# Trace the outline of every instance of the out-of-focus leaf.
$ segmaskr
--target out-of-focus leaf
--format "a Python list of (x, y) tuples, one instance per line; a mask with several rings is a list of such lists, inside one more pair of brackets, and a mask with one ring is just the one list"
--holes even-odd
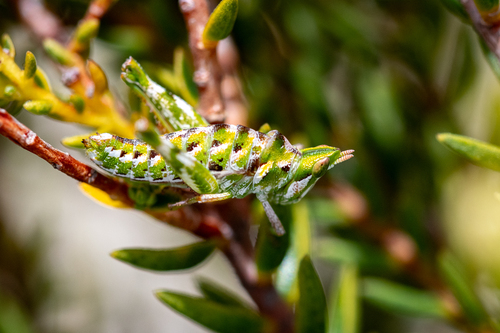
[(470, 23), (470, 19), (466, 11), (460, 1), (461, 0), (441, 0), (441, 3), (453, 14), (459, 18), (464, 22), (466, 23)]
[(193, 74), (185, 55), (184, 48), (177, 48), (174, 52), (174, 73), (177, 86), (178, 92), (183, 99), (192, 106), (196, 106), (198, 102), (198, 91), (196, 85), (193, 80)]
[(290, 232), (292, 220), (292, 210), (291, 206), (277, 205), (272, 205), (273, 208), (277, 215), (280, 219), (286, 232), (283, 236), (276, 236), (266, 216), (262, 220), (257, 241), (255, 259), (258, 270), (263, 273), (272, 273), (281, 263), (288, 249), (290, 242)]
[(40, 100), (32, 100), (24, 103), (23, 106), (26, 110), (36, 115), (45, 115), (49, 114), (52, 109), (53, 105), (52, 102), (48, 101)]
[(290, 229), (290, 246), (281, 264), (278, 269), (276, 279), (276, 287), (281, 295), (283, 295), (289, 302), (293, 303), (297, 301), (299, 296), (299, 290), (297, 278), (297, 274), (301, 260), (304, 256), (310, 253), (311, 233), (307, 205), (302, 201), (292, 206), (292, 225)]
[(248, 309), (252, 307), (244, 301), (238, 296), (233, 293), (224, 287), (214, 282), (209, 279), (202, 277), (198, 277), (197, 280), (198, 286), (203, 295), (208, 299), (221, 304), (243, 308)]
[(202, 39), (204, 44), (208, 46), (214, 45), (214, 43), (227, 37), (231, 32), (233, 28), (236, 18), (238, 10), (238, 0), (222, 0), (214, 10), (210, 16), (208, 21), (203, 32)]
[(223, 305), (210, 300), (205, 299), (168, 291), (160, 291), (155, 294), (160, 300), (173, 309), (202, 325), (217, 332), (226, 333), (258, 333), (265, 332), (266, 324), (265, 320), (252, 310), (246, 309), (239, 307)]
[(14, 44), (12, 40), (8, 34), (4, 33), (1, 37), (1, 46), (4, 52), (6, 52), (10, 57), (14, 58), (16, 53)]
[(359, 283), (357, 271), (356, 267), (352, 265), (344, 265), (341, 271), (340, 280), (337, 288), (334, 288), (330, 300), (330, 320), (328, 333), (355, 333), (358, 331), (359, 317), (359, 300), (358, 302)]
[(437, 296), (431, 293), (395, 283), (390, 281), (377, 278), (365, 278), (362, 283), (363, 297), (369, 302), (379, 307), (391, 312), (413, 316), (432, 317), (446, 319), (446, 314), (444, 306)]
[(497, 0), (474, 0), (475, 3), (479, 11), (486, 14), (487, 13), (492, 13), (497, 10), (499, 5), (499, 1)]
[(158, 271), (166, 271), (181, 270), (191, 268), (203, 262), (216, 248), (216, 244), (212, 241), (203, 241), (200, 242), (172, 249), (155, 250), (151, 249), (126, 249), (114, 251), (111, 255), (114, 258), (139, 268)]
[(37, 69), (37, 64), (36, 59), (33, 53), (27, 50), (25, 58), (24, 71), (24, 76), (27, 80), (28, 79), (32, 78), (35, 74)]
[(500, 147), (478, 140), (464, 136), (448, 133), (442, 133), (437, 135), (438, 141), (456, 153), (467, 159), (474, 164), (497, 171), (500, 171)]
[(465, 269), (461, 263), (454, 255), (449, 252), (444, 252), (439, 257), (439, 266), (441, 274), (463, 309), (465, 316), (476, 326), (487, 323), (489, 319), (488, 315), (481, 302), (474, 291), (472, 282)]
[(62, 45), (54, 39), (46, 39), (43, 43), (44, 48), (48, 55), (55, 61), (60, 64), (64, 66), (75, 66), (75, 59), (73, 54), (69, 51)]
[(403, 142), (404, 128), (403, 124), (395, 98), (394, 88), (391, 84), (389, 77), (381, 71), (367, 71), (360, 80), (359, 93), (359, 101), (362, 107), (364, 117), (367, 128), (380, 147), (391, 150), (395, 149)]
[[(83, 149), (85, 147), (82, 141), (95, 133), (89, 133), (87, 134), (79, 135), (68, 137), (62, 139), (61, 142), (64, 146), (71, 148), (79, 149)], [(87, 184), (84, 185), (89, 186), (91, 187), (89, 188), (96, 189), (96, 188), (91, 186)], [(85, 189), (84, 191), (88, 193), (88, 192), (90, 192)], [(109, 197), (109, 195), (106, 196)]]
[(496, 56), (489, 48), (481, 37), (478, 37), (480, 43), (481, 49), (495, 76), (500, 80), (500, 62)]
[(95, 200), (99, 203), (110, 207), (123, 209), (124, 208), (131, 208), (120, 201), (111, 199), (108, 193), (105, 192), (88, 184), (84, 183), (80, 183), (79, 186), (80, 188), (86, 195)]
[(35, 331), (30, 324), (29, 318), (16, 301), (0, 293), (0, 332), (5, 333), (15, 332), (16, 333), (30, 333)]
[(325, 332), (327, 323), (327, 319), (326, 310), (327, 312), (326, 297), (321, 282), (308, 254), (301, 261), (299, 268), (298, 277), (299, 292), (300, 294), (296, 307), (296, 331), (299, 333), (316, 333)]
[(397, 268), (394, 262), (393, 262), (378, 248), (363, 244), (338, 238), (328, 238), (320, 241), (316, 252), (320, 258), (328, 261), (337, 263), (354, 264), (364, 271), (373, 272), (388, 272), (395, 271)]

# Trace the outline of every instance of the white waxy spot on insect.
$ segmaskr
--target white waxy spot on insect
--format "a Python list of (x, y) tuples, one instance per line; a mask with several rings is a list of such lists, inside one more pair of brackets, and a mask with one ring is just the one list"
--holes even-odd
[(105, 152), (109, 154), (113, 149), (113, 147), (106, 147), (104, 150)]
[(137, 158), (133, 160), (133, 165), (134, 167), (141, 163), (145, 162), (147, 161), (147, 157), (146, 154), (143, 154), (137, 157)]
[(122, 150), (113, 150), (110, 152), (109, 153), (108, 157), (117, 158), (119, 158), (121, 154)]
[[(177, 160), (183, 164), (185, 166), (189, 168), (193, 168), (195, 165), (195, 161), (193, 157), (192, 156), (179, 153), (177, 156)], [(185, 169), (184, 167), (183, 170)]]
[(229, 144), (230, 143), (225, 143), (218, 146), (211, 147), (210, 152), (211, 155), (223, 153), (228, 148)]
[(108, 133), (103, 133), (97, 136), (97, 138), (101, 140), (109, 140), (113, 138), (113, 135), (112, 135)]
[(133, 153), (130, 153), (126, 154), (122, 157), (119, 158), (119, 161), (123, 163), (125, 163), (129, 162), (133, 160)]
[(291, 198), (298, 193), (300, 193), (307, 185), (312, 176), (309, 176), (301, 180), (293, 182), (288, 189), (286, 194), (284, 196), (287, 200)]

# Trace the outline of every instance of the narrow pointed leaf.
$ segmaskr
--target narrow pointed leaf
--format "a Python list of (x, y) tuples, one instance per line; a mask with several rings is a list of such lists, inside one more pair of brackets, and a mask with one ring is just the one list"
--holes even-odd
[(95, 132), (91, 133), (85, 134), (79, 135), (68, 137), (62, 139), (61, 142), (64, 146), (71, 148), (80, 149), (84, 149), (85, 147), (82, 141), (82, 140), (86, 139), (90, 136), (95, 134)]
[(296, 331), (299, 333), (318, 333), (325, 332), (327, 323), (326, 310), (327, 312), (326, 299), (321, 282), (309, 256), (307, 254), (302, 260), (300, 264), (298, 276), (299, 291), (300, 295), (296, 308)]
[(62, 45), (54, 39), (46, 39), (43, 43), (44, 48), (48, 55), (55, 61), (60, 64), (64, 66), (71, 66), (75, 65), (74, 55), (69, 51)]
[(46, 73), (39, 67), (38, 67), (35, 73), (34, 80), (35, 83), (41, 88), (50, 92), (52, 90), (51, 87), (50, 83), (48, 80)]
[(168, 92), (165, 89), (149, 78), (137, 61), (130, 57), (123, 65), (121, 78), (127, 85), (139, 93), (144, 99), (164, 128), (171, 131), (177, 131), (194, 127), (199, 127), (208, 126), (208, 122), (197, 113), (194, 108), (179, 97)]
[(1, 46), (4, 52), (6, 52), (10, 57), (14, 58), (16, 53), (14, 45), (12, 41), (12, 40), (8, 34), (3, 34), (1, 38)]
[(442, 302), (435, 294), (395, 283), (390, 281), (377, 278), (365, 278), (363, 281), (363, 297), (369, 302), (388, 311), (400, 314), (425, 317), (432, 317), (446, 319), (446, 312)]
[(289, 302), (293, 303), (297, 301), (299, 297), (298, 279), (297, 277), (300, 264), (301, 261), (304, 256), (310, 253), (311, 234), (309, 216), (309, 212), (307, 206), (304, 202), (300, 202), (292, 206), (293, 219), (290, 232), (290, 246), (281, 264), (278, 269), (276, 279), (276, 286), (280, 294), (284, 296)]
[(449, 252), (445, 252), (439, 256), (439, 266), (441, 273), (447, 284), (460, 304), (465, 314), (473, 324), (478, 326), (487, 322), (488, 322), (488, 315), (481, 302), (474, 291), (471, 280), (463, 266), (458, 259)]
[(183, 48), (177, 48), (174, 53), (174, 74), (176, 79), (177, 87), (179, 91), (181, 97), (188, 103), (193, 106), (196, 106), (198, 102), (198, 90), (196, 85), (193, 80), (193, 73), (189, 65), (184, 52)]
[(39, 115), (44, 115), (49, 114), (52, 109), (53, 105), (52, 103), (48, 101), (38, 100), (34, 100), (32, 101), (28, 101), (23, 104), (23, 107), (28, 111), (34, 114)]
[(191, 268), (201, 263), (215, 250), (216, 246), (213, 241), (205, 241), (171, 249), (154, 250), (152, 249), (126, 249), (115, 251), (110, 255), (114, 258), (132, 265), (139, 268), (158, 271), (166, 271), (181, 270)]
[(331, 306), (329, 328), (328, 333), (355, 333), (358, 331), (359, 313), (359, 304), (358, 297), (359, 281), (356, 267), (352, 265), (344, 265), (341, 271), (340, 280), (337, 288), (334, 289), (330, 301)]
[(109, 207), (121, 209), (128, 208), (132, 208), (120, 201), (111, 199), (108, 193), (105, 192), (88, 184), (84, 183), (80, 183), (79, 186), (80, 190), (86, 195), (98, 203)]
[(205, 45), (208, 46), (212, 46), (218, 41), (227, 37), (231, 32), (233, 28), (236, 18), (238, 10), (238, 0), (222, 0), (219, 4), (214, 10), (210, 16), (208, 21), (203, 32), (202, 38)]
[(108, 81), (106, 76), (104, 72), (100, 66), (95, 62), (92, 60), (88, 60), (87, 63), (87, 68), (94, 83), (95, 87), (95, 92), (98, 96), (102, 94), (108, 90)]
[[(257, 241), (256, 250), (256, 265), (260, 272), (272, 273), (281, 263), (288, 249), (290, 241), (290, 233), (288, 232), (281, 236), (277, 236), (274, 232), (266, 216), (262, 220)], [(285, 230), (289, 231), (292, 218), (292, 210), (291, 206), (277, 205), (272, 204), (272, 206), (282, 223)]]
[(266, 322), (254, 311), (237, 307), (224, 305), (205, 299), (167, 291), (160, 291), (155, 294), (161, 301), (173, 309), (200, 324), (214, 331), (224, 333), (258, 333), (265, 332)]
[(500, 147), (478, 140), (464, 136), (448, 133), (442, 133), (437, 135), (438, 141), (456, 153), (467, 159), (474, 164), (497, 171), (500, 171)]
[(35, 74), (37, 69), (37, 64), (36, 59), (33, 53), (29, 51), (27, 51), (25, 58), (24, 76), (27, 80), (28, 79), (32, 78)]
[(202, 277), (198, 277), (197, 280), (198, 286), (203, 295), (209, 300), (211, 300), (220, 304), (248, 309), (252, 307), (244, 301), (238, 296), (233, 293), (224, 287), (214, 282), (209, 279)]

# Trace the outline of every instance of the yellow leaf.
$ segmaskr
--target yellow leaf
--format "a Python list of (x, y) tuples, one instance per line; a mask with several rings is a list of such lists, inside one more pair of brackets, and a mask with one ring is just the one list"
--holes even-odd
[(80, 188), (86, 195), (100, 203), (106, 206), (116, 208), (122, 209), (127, 208), (131, 207), (120, 201), (111, 199), (109, 195), (105, 192), (90, 185), (85, 183), (80, 183)]

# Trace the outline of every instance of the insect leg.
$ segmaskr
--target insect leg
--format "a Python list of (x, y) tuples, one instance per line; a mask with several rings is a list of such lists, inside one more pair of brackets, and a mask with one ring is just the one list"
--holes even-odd
[(210, 194), (205, 194), (198, 196), (193, 197), (183, 201), (178, 202), (174, 204), (170, 204), (169, 207), (170, 209), (174, 209), (178, 208), (195, 203), (205, 203), (221, 201), (228, 199), (232, 197), (231, 193), (225, 192), (226, 193)]
[(277, 216), (269, 202), (264, 200), (260, 200), (264, 208), (264, 210), (272, 226), (276, 232), (277, 236), (281, 236), (285, 234), (285, 230), (278, 216)]
[(163, 138), (158, 146), (155, 147), (158, 152), (163, 156), (166, 162), (183, 181), (192, 189), (198, 193), (203, 194), (212, 194), (217, 193), (219, 189), (217, 180), (207, 168), (203, 165), (194, 157), (182, 151), (169, 141)]

